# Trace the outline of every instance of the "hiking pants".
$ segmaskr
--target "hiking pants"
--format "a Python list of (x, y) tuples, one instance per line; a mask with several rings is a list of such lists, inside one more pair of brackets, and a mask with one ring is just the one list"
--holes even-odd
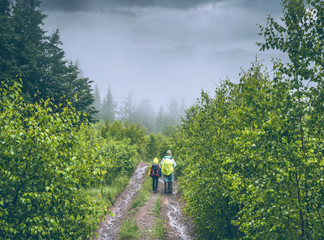
[(153, 176), (152, 178), (153, 182), (152, 185), (153, 191), (157, 190), (158, 186), (158, 181), (159, 177)]

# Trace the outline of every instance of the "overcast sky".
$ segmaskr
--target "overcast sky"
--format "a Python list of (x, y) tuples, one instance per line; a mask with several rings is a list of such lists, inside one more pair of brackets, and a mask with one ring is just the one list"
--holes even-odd
[(101, 97), (105, 95), (109, 85), (115, 98), (120, 104), (131, 91), (137, 104), (143, 99), (149, 99), (156, 110), (161, 106), (165, 106), (171, 98), (175, 97), (179, 100), (184, 99), (187, 105), (192, 105), (199, 96), (202, 88), (213, 95), (216, 84), (227, 77), (234, 82), (238, 82), (240, 67), (247, 69), (255, 58), (256, 54), (268, 64), (271, 55), (258, 53), (258, 48), (255, 43), (260, 40), (257, 34), (259, 30), (257, 24), (265, 25), (267, 13), (278, 19), (282, 13), (280, 0), (108, 0), (43, 0), (42, 8), (47, 16), (44, 26), (51, 34), (55, 29), (59, 29), (67, 59), (74, 61), (78, 60), (84, 76), (89, 78), (99, 86)]

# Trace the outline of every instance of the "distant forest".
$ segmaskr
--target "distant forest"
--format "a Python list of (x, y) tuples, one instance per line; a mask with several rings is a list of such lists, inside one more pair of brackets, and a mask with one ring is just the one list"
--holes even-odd
[(99, 111), (94, 115), (95, 119), (100, 120), (109, 120), (107, 121), (119, 120), (126, 121), (134, 123), (138, 123), (147, 128), (149, 132), (162, 132), (168, 135), (168, 130), (172, 126), (174, 126), (180, 123), (181, 116), (183, 116), (185, 111), (185, 104), (182, 99), (181, 103), (175, 98), (170, 98), (166, 110), (161, 106), (157, 112), (154, 111), (154, 109), (149, 100), (142, 100), (139, 105), (135, 103), (132, 93), (129, 93), (125, 100), (119, 104), (115, 101), (110, 87), (109, 87), (105, 96), (101, 98), (98, 87), (96, 84), (94, 91), (94, 108)]

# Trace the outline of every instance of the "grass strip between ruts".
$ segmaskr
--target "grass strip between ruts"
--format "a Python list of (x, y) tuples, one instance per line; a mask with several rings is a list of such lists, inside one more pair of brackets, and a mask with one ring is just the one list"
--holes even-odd
[(165, 234), (165, 228), (163, 224), (163, 220), (159, 218), (162, 205), (162, 196), (160, 193), (154, 204), (153, 212), (155, 216), (154, 224), (152, 228), (149, 230), (150, 234), (150, 237), (153, 238), (163, 239)]
[(140, 237), (140, 233), (139, 228), (136, 221), (134, 220), (128, 220), (124, 221), (118, 233), (120, 239), (135, 239)]

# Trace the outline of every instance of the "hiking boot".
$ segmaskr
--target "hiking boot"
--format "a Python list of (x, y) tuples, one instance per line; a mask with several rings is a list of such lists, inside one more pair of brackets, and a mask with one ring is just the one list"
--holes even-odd
[(166, 195), (167, 191), (167, 183), (165, 181), (164, 186), (164, 192)]
[(168, 188), (170, 194), (171, 192), (172, 194), (172, 182), (169, 182), (169, 187), (168, 185), (169, 190)]

